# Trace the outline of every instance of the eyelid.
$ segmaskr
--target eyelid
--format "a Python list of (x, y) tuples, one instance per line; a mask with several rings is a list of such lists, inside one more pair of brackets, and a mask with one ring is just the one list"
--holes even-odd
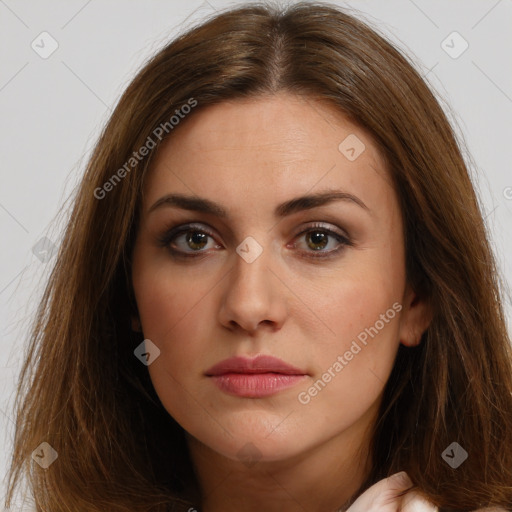
[[(304, 257), (316, 258), (319, 259), (333, 257), (348, 246), (354, 245), (349, 235), (343, 230), (335, 226), (318, 221), (312, 221), (303, 225), (295, 232), (291, 246), (295, 248), (296, 244), (295, 239), (301, 235), (317, 230), (325, 232), (328, 236), (337, 240), (339, 247), (328, 251), (320, 251), (316, 253), (313, 251), (300, 250), (301, 253), (308, 254)], [(186, 222), (174, 226), (164, 231), (162, 235), (158, 237), (158, 244), (162, 247), (166, 247), (175, 257), (190, 258), (199, 257), (207, 254), (211, 251), (184, 251), (170, 247), (171, 241), (184, 233), (191, 231), (198, 231), (203, 233), (216, 240), (216, 236), (207, 224), (200, 222)], [(287, 243), (287, 248), (291, 245)]]
[(164, 230), (162, 235), (158, 236), (157, 240), (159, 244), (163, 247), (168, 246), (173, 238), (189, 231), (198, 231), (203, 232), (208, 235), (212, 238), (215, 238), (213, 231), (206, 225), (202, 223), (191, 222), (187, 223), (179, 224)]
[[(354, 245), (353, 241), (347, 233), (337, 228), (333, 228), (322, 222), (312, 222), (314, 223), (303, 227), (299, 232), (295, 234), (293, 238), (294, 240), (301, 235), (315, 231), (315, 230), (327, 233), (328, 236), (336, 239), (338, 243), (338, 247), (329, 251), (321, 251), (317, 252), (313, 251), (299, 251), (306, 254), (305, 258), (316, 259), (320, 260), (325, 259), (334, 258), (345, 249)], [(293, 247), (297, 246), (295, 241), (291, 243)]]
[(320, 221), (312, 221), (307, 223), (299, 228), (293, 236), (295, 237), (300, 235), (313, 229), (323, 230), (332, 233), (334, 233), (342, 237), (349, 239), (349, 237), (347, 233), (339, 228), (331, 224)]

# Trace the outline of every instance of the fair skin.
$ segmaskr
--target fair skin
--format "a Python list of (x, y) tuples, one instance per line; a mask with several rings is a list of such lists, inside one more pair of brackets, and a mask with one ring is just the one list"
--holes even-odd
[[(132, 278), (142, 331), (160, 350), (160, 355), (147, 367), (161, 403), (185, 430), (203, 497), (202, 508), (205, 512), (258, 511), (301, 511), (332, 512), (346, 502), (361, 485), (370, 467), (366, 449), (399, 344), (414, 346), (428, 325), (426, 307), (406, 284), (402, 221), (398, 200), (382, 160), (368, 134), (331, 107), (282, 92), (277, 96), (225, 102), (190, 114), (159, 150), (144, 185), (141, 219), (133, 254)], [(273, 355), (304, 371), (305, 377), (297, 384), (262, 399), (233, 396), (216, 387), (204, 372), (216, 363), (234, 355), (250, 357), (260, 354)], [(275, 206), (295, 198), (328, 190), (342, 190), (355, 196), (366, 208), (354, 201), (338, 200), (276, 218)], [(198, 196), (219, 204), (227, 213), (226, 217), (183, 209), (164, 203), (149, 211), (162, 196), (175, 193)], [(343, 356), (360, 333), (374, 325), (396, 303), (402, 306), (384, 325), (352, 358)], [(366, 149), (352, 162), (337, 147), (351, 133), (364, 142)], [(194, 222), (193, 239), (181, 232), (164, 248), (157, 241), (169, 228)], [(264, 251), (250, 263), (235, 251), (249, 235)], [(330, 369), (331, 380), (316, 393), (307, 391)], [(168, 246), (182, 253), (201, 253), (197, 258), (174, 257)], [(326, 229), (342, 235), (352, 243), (344, 246)], [(344, 357), (342, 371), (332, 369), (339, 356)], [(314, 256), (341, 248), (324, 259)], [(248, 460), (239, 454), (249, 451)]]

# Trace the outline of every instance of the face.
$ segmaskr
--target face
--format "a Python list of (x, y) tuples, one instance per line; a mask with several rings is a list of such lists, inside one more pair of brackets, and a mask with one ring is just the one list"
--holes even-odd
[[(425, 327), (421, 306), (405, 282), (405, 259), (400, 208), (385, 165), (368, 134), (331, 107), (288, 94), (227, 102), (201, 109), (184, 121), (160, 149), (144, 185), (143, 208), (133, 255), (132, 277), (142, 332), (161, 352), (148, 366), (153, 385), (164, 407), (193, 439), (231, 460), (239, 459), (250, 442), (262, 460), (275, 461), (297, 456), (327, 441), (368, 427), (373, 421), (400, 343), (414, 346)], [(212, 367), (232, 357), (244, 358), (215, 371)], [(265, 359), (251, 361), (261, 355), (278, 358), (281, 362)]]

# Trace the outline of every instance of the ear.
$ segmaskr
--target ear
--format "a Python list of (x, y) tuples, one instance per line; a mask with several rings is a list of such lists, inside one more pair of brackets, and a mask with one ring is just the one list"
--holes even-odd
[(409, 285), (407, 285), (402, 303), (403, 307), (402, 313), (400, 319), (399, 340), (404, 345), (410, 347), (419, 345), (423, 334), (429, 326), (432, 319), (432, 312), (428, 303), (424, 300), (419, 298)]

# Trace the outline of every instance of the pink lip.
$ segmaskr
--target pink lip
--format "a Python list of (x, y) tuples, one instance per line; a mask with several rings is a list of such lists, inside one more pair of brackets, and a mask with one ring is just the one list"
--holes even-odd
[(221, 390), (240, 397), (257, 398), (269, 396), (294, 385), (306, 377), (306, 372), (290, 365), (281, 360), (271, 356), (260, 355), (252, 359), (240, 357), (233, 357), (220, 362), (205, 372)]

